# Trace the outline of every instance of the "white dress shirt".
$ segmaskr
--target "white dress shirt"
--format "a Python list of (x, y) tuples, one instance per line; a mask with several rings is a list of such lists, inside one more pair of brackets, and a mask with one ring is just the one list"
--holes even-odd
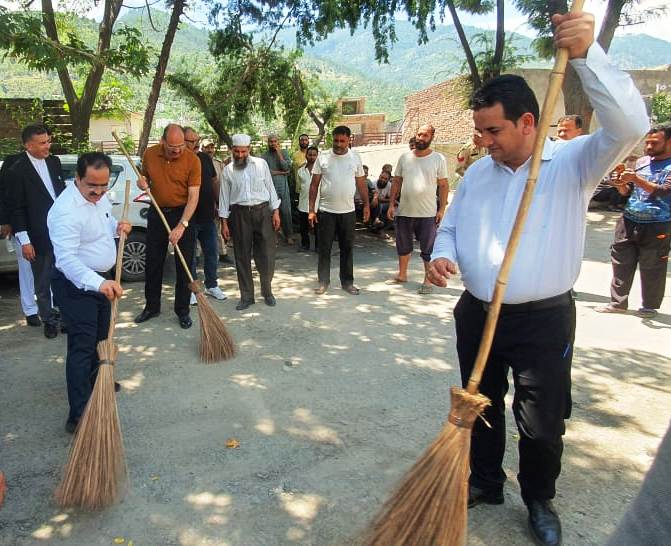
[(275, 189), (267, 162), (261, 158), (249, 156), (247, 166), (243, 169), (235, 169), (233, 160), (224, 168), (221, 176), (219, 217), (228, 218), (230, 214), (230, 206), (234, 204), (249, 206), (257, 205), (265, 202), (269, 202), (271, 209), (275, 210), (281, 205)]
[(117, 222), (112, 213), (112, 205), (106, 194), (95, 204), (87, 201), (73, 182), (58, 197), (48, 213), (47, 220), (50, 237), (54, 250), (56, 267), (78, 288), (85, 290), (98, 291), (100, 286), (105, 279), (98, 273), (107, 271), (114, 266), (116, 259), (116, 248), (115, 241)]
[[(26, 152), (26, 154), (39, 176), (52, 199), (55, 201), (56, 197), (54, 186), (45, 159), (38, 159), (32, 156), (30, 153)], [(31, 244), (31, 242), (27, 231), (16, 232), (15, 236), (16, 240), (22, 245), (26, 245)]]
[[(543, 152), (540, 173), (527, 219), (510, 273), (504, 303), (522, 303), (556, 296), (571, 289), (579, 273), (583, 255), (587, 207), (594, 189), (604, 175), (635, 146), (649, 128), (645, 106), (629, 75), (614, 68), (599, 45), (594, 42), (585, 59), (570, 60), (578, 75), (602, 126), (593, 134), (568, 141), (546, 141)], [(473, 164), (467, 171), (438, 230), (431, 259), (446, 258), (458, 264), (466, 290), (482, 301), (492, 301), (495, 283), (528, 175), (530, 159), (514, 171), (486, 156)]]

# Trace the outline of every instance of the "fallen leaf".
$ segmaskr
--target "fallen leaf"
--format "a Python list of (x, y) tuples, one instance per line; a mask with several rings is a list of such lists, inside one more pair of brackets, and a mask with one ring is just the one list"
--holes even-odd
[(115, 537), (114, 539), (114, 543), (117, 544), (125, 544), (125, 542), (126, 542), (124, 537)]
[(150, 480), (155, 481), (160, 479), (160, 476), (156, 475), (152, 476), (150, 476)]
[(231, 449), (240, 448), (240, 441), (234, 438), (231, 438), (226, 440), (225, 445), (227, 448), (233, 448)]

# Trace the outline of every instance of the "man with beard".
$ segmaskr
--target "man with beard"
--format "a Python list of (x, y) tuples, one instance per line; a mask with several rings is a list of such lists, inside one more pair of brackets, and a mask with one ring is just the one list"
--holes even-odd
[[(180, 125), (169, 124), (164, 130), (160, 143), (150, 147), (145, 151), (142, 161), (142, 169), (149, 182), (154, 199), (162, 211), (171, 230), (169, 235), (153, 205), (149, 209), (147, 219), (147, 241), (145, 287), (145, 306), (142, 312), (134, 318), (136, 323), (142, 323), (160, 314), (163, 271), (168, 244), (178, 244), (187, 264), (192, 263), (195, 243), (195, 238), (193, 230), (189, 223), (198, 204), (201, 179), (201, 165), (197, 156), (186, 148), (184, 130)], [(192, 326), (189, 307), (190, 295), (187, 276), (175, 252), (176, 281), (174, 307), (181, 328), (187, 329)], [(149, 185), (143, 176), (137, 183), (139, 188), (143, 190)]]
[(375, 218), (373, 227), (378, 229), (383, 227), (387, 224), (388, 220), (387, 214), (390, 202), (391, 190), (391, 175), (386, 171), (381, 171), (376, 184), (376, 192), (371, 203), (372, 215)]
[[(318, 278), (319, 285), (314, 293), (323, 294), (327, 291), (330, 281), (331, 250), (334, 240), (338, 240), (340, 252), (340, 280), (342, 289), (352, 295), (358, 295), (360, 291), (353, 283), (353, 252), (354, 230), (356, 218), (354, 199), (355, 188), (358, 188), (363, 204), (363, 222), (368, 222), (370, 215), (370, 208), (366, 180), (360, 156), (349, 149), (351, 132), (348, 126), (338, 126), (332, 131), (333, 141), (332, 150), (320, 154), (314, 166), (309, 198), (309, 222), (312, 227), (317, 225), (319, 241)], [(316, 202), (319, 193), (319, 212), (317, 216)]]
[(277, 135), (270, 134), (267, 139), (268, 149), (262, 156), (269, 166), (274, 186), (281, 203), (280, 209), (282, 228), (287, 244), (294, 245), (293, 234), (291, 196), (288, 183), (288, 177), (291, 166), (291, 162), (286, 151), (281, 149)]
[(299, 136), (298, 143), (299, 147), (293, 154), (291, 158), (294, 174), (294, 178), (296, 181), (296, 191), (298, 194), (297, 179), (297, 172), (303, 165), (306, 161), (307, 150), (310, 144), (309, 136), (304, 133)]
[[(427, 275), (428, 267), (436, 234), (436, 227), (440, 222), (447, 206), (449, 187), (447, 177), (447, 165), (444, 157), (430, 148), (435, 132), (433, 126), (427, 124), (420, 127), (416, 133), (414, 150), (403, 154), (398, 161), (392, 183), (388, 213), (389, 220), (395, 219), (396, 231), (396, 246), (399, 259), (399, 270), (396, 276), (389, 280), (387, 284), (403, 284), (407, 282), (407, 271), (415, 237), (419, 242), (425, 273), (423, 282), (417, 292), (421, 294), (431, 294), (432, 286)], [(439, 205), (436, 211), (436, 189), (438, 189)], [(400, 196), (400, 202), (397, 212), (395, 202)]]
[(610, 305), (596, 310), (607, 313), (627, 313), (629, 294), (638, 264), (641, 279), (642, 305), (637, 314), (645, 319), (655, 316), (664, 296), (668, 258), (671, 242), (671, 123), (652, 127), (645, 139), (645, 150), (647, 157), (641, 158), (636, 169), (627, 169), (620, 175), (618, 189), (622, 195), (630, 195), (624, 211), (615, 228), (615, 236), (611, 251), (613, 274)]
[(252, 255), (260, 278), (262, 296), (267, 306), (275, 306), (276, 302), (271, 285), (274, 273), (276, 245), (275, 234), (280, 228), (280, 201), (275, 189), (268, 164), (264, 159), (249, 156), (251, 140), (246, 134), (237, 134), (232, 137), (232, 153), (233, 161), (224, 168), (221, 182), (219, 215), (222, 219), (222, 236), (227, 241), (232, 237), (233, 241), (237, 274), (240, 292), (240, 300), (235, 309), (243, 311), (255, 303), (251, 261)]

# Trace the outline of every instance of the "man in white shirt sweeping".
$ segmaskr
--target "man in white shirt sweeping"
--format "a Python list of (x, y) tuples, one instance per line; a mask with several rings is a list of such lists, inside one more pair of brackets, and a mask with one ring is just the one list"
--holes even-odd
[(132, 226), (128, 223), (118, 223), (112, 214), (112, 204), (106, 196), (112, 164), (111, 159), (101, 152), (88, 152), (79, 157), (77, 164), (75, 182), (62, 192), (48, 213), (47, 222), (55, 257), (55, 270), (52, 282), (55, 301), (59, 307), (68, 327), (68, 338), (66, 364), (67, 391), (70, 408), (65, 431), (72, 433), (76, 427), (92, 392), (99, 364), (97, 352), (97, 343), (107, 338), (110, 319), (111, 301), (122, 296), (123, 289), (115, 280), (106, 280), (104, 276), (115, 264), (116, 256), (115, 238), (123, 231), (129, 234)]
[[(513, 411), (519, 433), (519, 480), (522, 497), (528, 509), (530, 530), (539, 544), (561, 545), (561, 524), (551, 500), (555, 495), (555, 483), (560, 474), (565, 422), (571, 412), (571, 366), (575, 328), (575, 306), (570, 292), (581, 267), (588, 203), (597, 184), (621, 157), (625, 156), (649, 129), (645, 106), (629, 75), (614, 68), (594, 37), (594, 17), (584, 12), (553, 16), (555, 46), (568, 48), (570, 61), (603, 127), (592, 134), (567, 141), (546, 140), (536, 189), (509, 278), (492, 348), (479, 390), (493, 401), (481, 420), (477, 420), (472, 433), (469, 505), (504, 503), (503, 486), (506, 476), (502, 467), (506, 438), (504, 397), (508, 389), (508, 371), (511, 367), (515, 388)], [(472, 105), (475, 130), (490, 155), (477, 161), (468, 169), (438, 230), (428, 276), (436, 285), (445, 286), (449, 277), (457, 273), (458, 265), (466, 289), (454, 310), (459, 360), (463, 384), (467, 383), (474, 364), (494, 286), (528, 174), (539, 114), (537, 99), (525, 81), (518, 76), (506, 75), (491, 80), (473, 94)]]

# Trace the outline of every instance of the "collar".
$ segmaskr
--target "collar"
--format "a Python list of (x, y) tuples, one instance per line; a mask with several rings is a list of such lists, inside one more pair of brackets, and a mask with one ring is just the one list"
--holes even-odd
[(39, 162), (45, 162), (45, 159), (42, 159), (36, 158), (33, 156), (27, 151), (26, 150), (26, 154), (29, 159), (34, 163)]
[[(550, 161), (558, 149), (565, 145), (567, 141), (559, 141), (561, 140), (554, 141), (546, 137), (541, 157), (541, 161)], [(504, 164), (496, 161), (494, 163), (501, 168), (511, 172), (516, 172), (520, 169), (530, 164), (532, 156), (529, 156), (526, 161), (515, 170)]]

